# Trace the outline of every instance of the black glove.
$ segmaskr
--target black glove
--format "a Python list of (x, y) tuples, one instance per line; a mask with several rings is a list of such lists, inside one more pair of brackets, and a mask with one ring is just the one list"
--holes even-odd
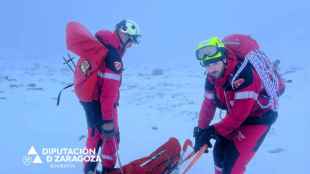
[[(194, 148), (195, 152), (199, 151), (199, 150), (203, 145), (207, 144), (208, 148), (212, 148), (212, 145), (210, 141), (211, 139), (215, 139), (216, 137), (216, 132), (214, 126), (209, 126), (208, 128), (202, 129), (198, 127), (195, 127), (194, 129), (194, 133), (195, 143)], [(209, 150), (206, 150), (206, 154), (208, 151)]]
[(120, 73), (123, 69), (123, 67), (121, 57), (118, 52), (117, 49), (112, 46), (106, 46), (106, 47), (108, 50), (108, 52), (106, 56), (105, 61), (106, 66), (114, 72), (116, 73)]
[(99, 127), (100, 132), (104, 138), (110, 139), (111, 138), (115, 137), (115, 132), (113, 120), (104, 120), (102, 124)]

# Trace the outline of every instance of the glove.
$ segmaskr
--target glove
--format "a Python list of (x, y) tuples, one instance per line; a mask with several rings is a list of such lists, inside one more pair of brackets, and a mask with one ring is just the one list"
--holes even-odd
[(114, 137), (115, 137), (114, 123), (113, 120), (104, 120), (102, 124), (99, 127), (100, 132), (103, 137), (109, 139), (113, 138)]
[[(208, 148), (212, 148), (212, 145), (210, 141), (211, 139), (215, 139), (216, 137), (216, 132), (214, 126), (209, 126), (208, 128), (202, 129), (198, 127), (195, 127), (194, 129), (194, 133), (195, 143), (194, 148), (195, 152), (199, 151), (199, 150), (203, 145), (207, 144)], [(208, 149), (204, 152), (207, 153), (208, 153)]]
[(120, 73), (123, 69), (122, 61), (120, 56), (116, 48), (115, 48), (111, 46), (106, 46), (108, 50), (108, 52), (106, 56), (105, 61), (106, 66), (114, 72), (116, 73)]

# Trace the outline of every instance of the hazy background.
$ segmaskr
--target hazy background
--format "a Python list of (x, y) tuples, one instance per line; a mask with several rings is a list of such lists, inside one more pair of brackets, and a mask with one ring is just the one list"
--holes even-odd
[(22, 55), (26, 58), (51, 59), (59, 59), (66, 51), (64, 41), (64, 32), (67, 21), (76, 20), (85, 25), (93, 32), (101, 28), (113, 29), (115, 23), (125, 18), (132, 19), (139, 23), (143, 34), (141, 45), (137, 48), (130, 51), (130, 62), (155, 63), (189, 61), (193, 61), (193, 50), (198, 42), (213, 35), (222, 36), (233, 33), (241, 33), (250, 34), (260, 42), (269, 55), (294, 63), (298, 60), (310, 61), (306, 52), (310, 36), (306, 31), (310, 31), (310, 26), (308, 22), (310, 6), (309, 2), (305, 0), (283, 1), (273, 1), (263, 0), (255, 1), (237, 0), (231, 1), (225, 0), (209, 1), (205, 0), (197, 1), (136, 0), (127, 1), (115, 0), (111, 1), (99, 0), (86, 1), (76, 0), (55, 1), (49, 0), (7, 0), (1, 2), (0, 11), (1, 26), (0, 31), (0, 50), (2, 55)]
[[(259, 155), (251, 164), (249, 173), (303, 173), (307, 173), (308, 169), (309, 125), (309, 112), (308, 108), (310, 81), (309, 33), (310, 2), (305, 0), (283, 1), (258, 0), (254, 1), (238, 0), (231, 1), (227, 0), (207, 1), (132, 0), (128, 1), (114, 0), (110, 1), (98, 0), (87, 1), (83, 0), (1, 0), (0, 7), (0, 113), (1, 122), (0, 131), (1, 173), (56, 173), (48, 167), (26, 168), (21, 161), (31, 145), (42, 146), (83, 146), (76, 138), (85, 133), (85, 120), (82, 109), (72, 91), (64, 93), (61, 107), (55, 107), (55, 98), (59, 89), (72, 80), (72, 74), (63, 66), (61, 57), (67, 53), (64, 36), (67, 21), (75, 20), (81, 22), (93, 33), (102, 28), (113, 29), (117, 22), (125, 18), (135, 20), (140, 26), (143, 37), (139, 46), (129, 50), (125, 57), (126, 68), (120, 109), (122, 134), (121, 152), (125, 163), (147, 154), (166, 140), (170, 136), (185, 138), (191, 137), (193, 127), (196, 123), (195, 116), (203, 96), (203, 71), (194, 57), (194, 50), (198, 42), (215, 35), (221, 37), (233, 33), (249, 34), (258, 41), (270, 58), (280, 58), (282, 70), (293, 68), (298, 69), (298, 73), (288, 75), (287, 79), (293, 79), (280, 103), (280, 117)], [(211, 155), (210, 154), (191, 172), (198, 173), (207, 167), (212, 171)], [(78, 169), (57, 170), (57, 173), (81, 173), (81, 164)], [(165, 73), (161, 76), (152, 76), (151, 71), (157, 68), (162, 68)], [(131, 134), (142, 131), (141, 137), (143, 145)], [(153, 130), (154, 124), (159, 130)], [(270, 154), (275, 148), (276, 154)], [(133, 151), (132, 147), (140, 147)], [(176, 124), (171, 127), (172, 122)]]

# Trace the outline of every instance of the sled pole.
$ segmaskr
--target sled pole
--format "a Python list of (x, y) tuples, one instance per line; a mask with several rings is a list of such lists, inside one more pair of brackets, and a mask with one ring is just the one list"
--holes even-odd
[(183, 145), (182, 149), (182, 153), (185, 154), (185, 153), (189, 147), (193, 148), (193, 145), (191, 140), (187, 139), (186, 139)]
[(188, 139), (184, 142), (182, 149), (181, 158), (180, 157), (181, 161), (180, 160), (179, 165), (181, 165), (189, 159), (195, 154), (194, 151), (188, 155), (186, 157), (185, 154), (188, 148), (189, 147), (193, 148), (193, 146), (192, 142)]
[(116, 154), (120, 169), (121, 174), (124, 174), (123, 167), (123, 165), (122, 165), (119, 153), (116, 143), (116, 139), (115, 136), (113, 140), (115, 141), (113, 141), (114, 147), (116, 151)]
[[(189, 159), (187, 155), (184, 159), (185, 154), (190, 146), (192, 149), (193, 145), (191, 141), (191, 140), (188, 139), (187, 138), (183, 144), (182, 149), (180, 156), (180, 160), (176, 166), (171, 170), (172, 171), (167, 173), (175, 174), (179, 174), (180, 172), (180, 166)], [(192, 154), (191, 157), (194, 153), (194, 152), (190, 153)]]
[(195, 152), (194, 151), (188, 155), (183, 159), (183, 163), (190, 159), (191, 158), (195, 155)]
[(194, 151), (192, 152), (185, 157), (184, 158), (184, 153), (182, 157), (181, 155), (181, 160), (177, 166), (174, 170), (174, 172), (175, 170), (177, 174), (181, 173), (179, 171), (180, 166), (184, 164), (184, 163), (195, 155), (195, 152)]
[(194, 154), (194, 158), (192, 160), (182, 173), (182, 174), (186, 174), (200, 158), (201, 157), (208, 147), (209, 146), (205, 145), (201, 147), (199, 151)]

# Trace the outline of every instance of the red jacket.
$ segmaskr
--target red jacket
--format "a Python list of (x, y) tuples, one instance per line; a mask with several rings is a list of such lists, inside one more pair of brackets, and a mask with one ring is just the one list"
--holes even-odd
[[(101, 109), (102, 115), (103, 120), (112, 120), (114, 116), (114, 109), (117, 107), (120, 94), (119, 89), (121, 85), (122, 74), (123, 64), (121, 60), (117, 60), (110, 62), (106, 61), (104, 65), (102, 64), (99, 68), (97, 75), (99, 79), (98, 78), (97, 92), (94, 96), (95, 99), (100, 101), (101, 105)], [(103, 43), (114, 47), (122, 59), (124, 51), (121, 46), (121, 43), (118, 37), (115, 33), (103, 30), (98, 31), (95, 36)], [(107, 59), (108, 57), (104, 58)]]
[(218, 107), (227, 110), (226, 116), (219, 122), (214, 125), (217, 132), (219, 134), (222, 136), (227, 137), (235, 130), (239, 128), (244, 121), (249, 117), (260, 117), (266, 112), (270, 110), (269, 108), (265, 109), (261, 108), (257, 101), (263, 104), (267, 104), (268, 98), (264, 89), (261, 81), (258, 75), (251, 65), (249, 63), (243, 70), (238, 77), (234, 82), (231, 81), (232, 77), (240, 64), (240, 61), (237, 60), (237, 56), (231, 51), (227, 48), (227, 64), (225, 68), (223, 77), (219, 79), (213, 79), (209, 76), (207, 76), (205, 88), (205, 97), (201, 107), (198, 124), (199, 128), (206, 128), (210, 123), (214, 116), (216, 107)]
[[(80, 101), (87, 102), (96, 101), (100, 101), (102, 116), (102, 120), (113, 120), (116, 106), (118, 103), (119, 95), (119, 91), (122, 75), (121, 71), (115, 71), (115, 69), (119, 70), (123, 68), (122, 60), (112, 61), (107, 61), (108, 57), (107, 56), (109, 52), (109, 47), (114, 47), (121, 59), (124, 52), (124, 51), (121, 47), (121, 42), (115, 33), (105, 30), (100, 30), (93, 36), (87, 29), (77, 22), (70, 22), (67, 27), (67, 36), (66, 40), (68, 49), (81, 57), (79, 58), (74, 75), (74, 82), (75, 92)], [(90, 65), (90, 69), (85, 73), (82, 72), (81, 65), (86, 60)]]

